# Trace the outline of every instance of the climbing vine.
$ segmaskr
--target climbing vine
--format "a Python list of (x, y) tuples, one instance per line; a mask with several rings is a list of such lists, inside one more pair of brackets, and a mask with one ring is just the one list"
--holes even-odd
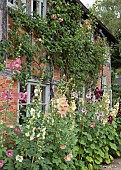
[[(97, 79), (99, 75), (100, 67), (104, 61), (105, 45), (104, 41), (99, 36), (94, 40), (93, 36), (95, 32), (95, 20), (89, 16), (88, 20), (83, 20), (83, 13), (81, 7), (74, 1), (56, 0), (50, 0), (48, 4), (48, 10), (47, 17), (43, 19), (43, 18), (37, 15), (28, 15), (25, 13), (23, 8), (19, 9), (15, 9), (9, 8), (8, 11), (10, 23), (8, 34), (8, 39), (2, 42), (1, 45), (2, 50), (0, 51), (5, 51), (7, 55), (7, 58), (12, 59), (23, 57), (24, 59), (22, 70), (17, 79), (25, 79), (25, 76), (29, 78), (29, 77), (36, 69), (40, 70), (38, 74), (43, 74), (43, 69), (44, 71), (48, 68), (43, 67), (43, 63), (53, 63), (54, 65), (58, 65), (61, 69), (61, 76), (66, 75), (64, 79), (68, 81), (72, 77), (75, 84), (78, 88), (82, 82), (88, 85), (93, 82), (97, 82)], [(31, 67), (33, 63), (34, 67)]]

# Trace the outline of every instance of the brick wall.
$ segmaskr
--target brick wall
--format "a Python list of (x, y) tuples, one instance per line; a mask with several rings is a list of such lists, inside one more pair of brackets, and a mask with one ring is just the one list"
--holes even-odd
[[(5, 118), (6, 110), (4, 106), (5, 105), (7, 104), (8, 108), (8, 111), (12, 111), (13, 113), (12, 115), (8, 114), (7, 113), (6, 121), (8, 125), (10, 125), (14, 122), (10, 121), (9, 117), (10, 119), (10, 116), (13, 116), (11, 117), (15, 119), (17, 118), (17, 114), (18, 98), (18, 83), (16, 82), (13, 83), (11, 80), (11, 76), (9, 72), (10, 71), (5, 71), (4, 73), (0, 72), (0, 112), (2, 112), (2, 117), (0, 117), (0, 124), (1, 122), (1, 121), (5, 121)], [(14, 98), (12, 100), (8, 100), (9, 102), (7, 103), (4, 98), (4, 93), (7, 89), (8, 91), (13, 92), (13, 94)], [(10, 88), (10, 86), (12, 83), (12, 88)]]

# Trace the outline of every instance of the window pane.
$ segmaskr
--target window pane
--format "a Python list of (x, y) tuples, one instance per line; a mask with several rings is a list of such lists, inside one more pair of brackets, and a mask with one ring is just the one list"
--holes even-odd
[(13, 4), (13, 1), (15, 0), (9, 0), (7, 1)]
[(19, 107), (20, 111), (19, 116), (19, 123), (21, 126), (24, 122), (24, 118), (26, 117), (26, 105), (20, 105)]
[(31, 85), (30, 89), (31, 87), (30, 92), (30, 101), (31, 101), (34, 95), (34, 91), (36, 86), (35, 85)]

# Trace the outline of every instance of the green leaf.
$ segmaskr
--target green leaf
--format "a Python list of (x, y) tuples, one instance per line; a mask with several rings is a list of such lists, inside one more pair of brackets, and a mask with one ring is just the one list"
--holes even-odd
[(93, 144), (92, 144), (89, 146), (93, 149), (95, 149), (95, 145)]
[(121, 154), (119, 151), (116, 151), (116, 153), (119, 157)]
[(88, 156), (86, 158), (88, 162), (93, 162), (93, 161), (92, 157)]
[(117, 148), (116, 144), (110, 142), (109, 144), (111, 148), (115, 150), (116, 152)]
[(86, 145), (86, 143), (83, 138), (82, 140), (81, 138), (80, 143), (80, 144), (85, 145)]
[(88, 167), (90, 170), (93, 170), (93, 165), (91, 164), (89, 164)]
[(108, 164), (110, 164), (111, 163), (110, 159), (107, 159), (104, 161)]

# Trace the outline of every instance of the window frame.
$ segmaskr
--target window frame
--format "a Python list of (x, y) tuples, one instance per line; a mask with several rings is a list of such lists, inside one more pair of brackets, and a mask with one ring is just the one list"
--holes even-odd
[[(50, 84), (48, 83), (44, 84), (46, 83), (44, 83), (40, 85), (39, 82), (38, 82), (33, 79), (29, 79), (31, 80), (28, 80), (26, 89), (27, 95), (27, 101), (26, 103), (22, 103), (20, 104), (20, 101), (18, 98), (18, 107), (17, 118), (19, 123), (20, 108), (20, 105), (21, 105), (24, 106), (28, 106), (26, 105), (31, 104), (31, 85), (35, 85), (35, 86), (39, 85), (41, 87), (45, 87), (44, 100), (45, 98), (44, 102), (39, 101), (41, 102), (40, 103), (43, 107), (44, 105), (44, 112), (46, 112), (46, 110), (47, 110), (49, 106), (50, 96)], [(20, 89), (21, 82), (18, 82), (18, 94), (21, 92)], [(26, 117), (30, 116), (29, 115), (28, 111), (27, 113), (26, 111)]]

